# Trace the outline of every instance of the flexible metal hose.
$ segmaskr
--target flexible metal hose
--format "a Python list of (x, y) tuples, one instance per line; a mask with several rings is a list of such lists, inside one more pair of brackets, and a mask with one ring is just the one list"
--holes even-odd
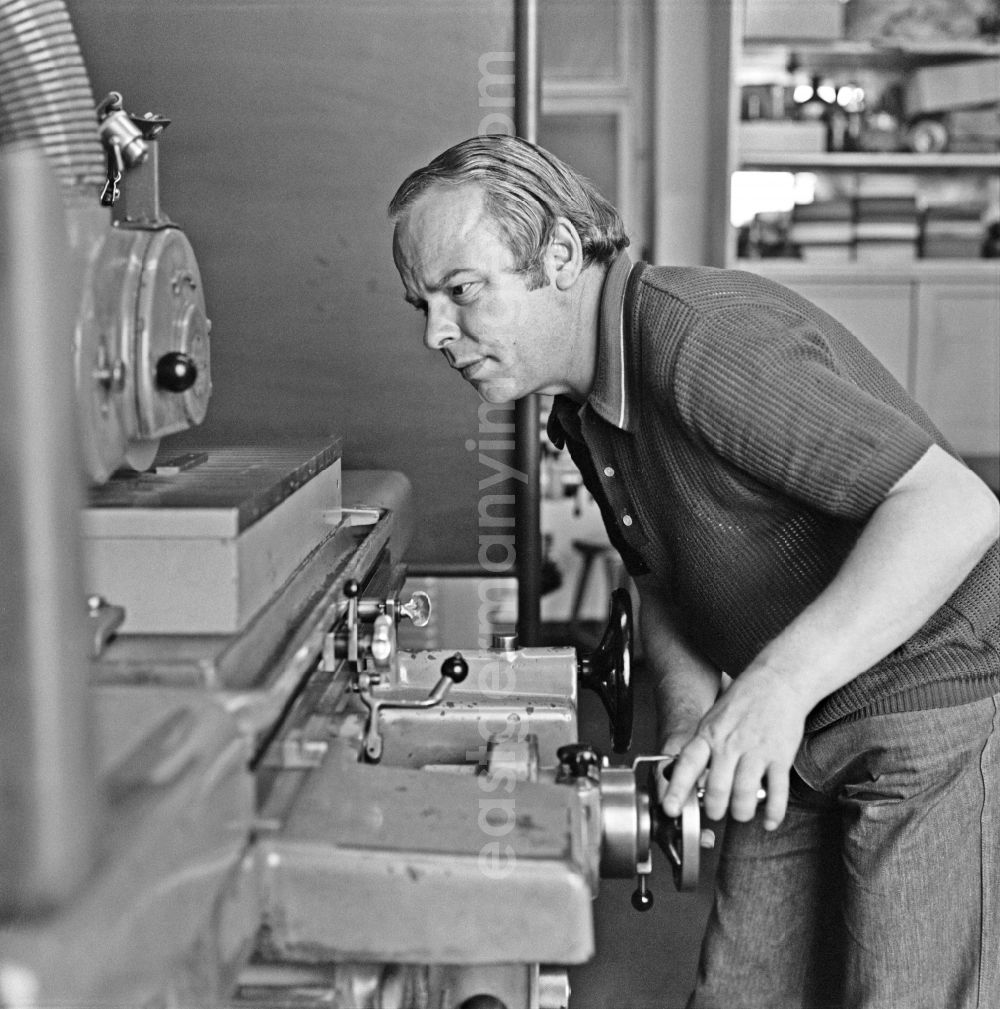
[(98, 135), (93, 94), (76, 35), (63, 0), (0, 0), (0, 145), (17, 140), (29, 141), (41, 147), (68, 200), (91, 199), (104, 183), (106, 165)]

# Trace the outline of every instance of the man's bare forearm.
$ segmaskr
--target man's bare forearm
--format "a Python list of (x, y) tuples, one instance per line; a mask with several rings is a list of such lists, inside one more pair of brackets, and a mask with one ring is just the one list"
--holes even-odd
[(640, 632), (646, 666), (654, 682), (659, 746), (663, 752), (675, 751), (694, 733), (701, 719), (715, 701), (720, 687), (720, 673), (690, 647), (679, 632), (668, 601), (663, 597), (655, 580), (648, 576), (637, 581), (641, 599)]
[(833, 582), (786, 630), (765, 647), (746, 670), (768, 669), (792, 682), (803, 693), (807, 710), (906, 641), (950, 596), (998, 536), (997, 503), (986, 487), (970, 472), (935, 446), (896, 486), (870, 520), (856, 546)]
[(811, 708), (907, 640), (947, 599), (997, 537), (997, 500), (970, 472), (935, 446), (898, 482), (872, 516), (839, 573), (819, 596), (759, 653), (700, 724), (697, 736), (685, 749), (674, 772), (665, 805), (672, 814), (704, 771), (708, 769), (705, 809), (712, 818), (723, 816), (728, 805), (735, 818), (743, 821), (754, 815), (761, 778), (767, 777), (768, 791), (765, 825), (774, 828), (784, 816), (789, 772)]

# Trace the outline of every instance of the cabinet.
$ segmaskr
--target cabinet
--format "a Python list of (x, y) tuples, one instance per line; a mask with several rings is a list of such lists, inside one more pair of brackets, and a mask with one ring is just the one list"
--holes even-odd
[(876, 275), (839, 278), (835, 276), (816, 275), (812, 276), (779, 275), (775, 277), (818, 305), (849, 328), (906, 388), (912, 390), (911, 367), (911, 347), (913, 327), (913, 290), (909, 278)]
[[(960, 20), (973, 5), (954, 4), (955, 18), (932, 25), (901, 20), (920, 5), (854, 0), (834, 6), (822, 0), (800, 0), (793, 19), (760, 17), (781, 7), (779, 0), (745, 0), (735, 11), (730, 88), (730, 212), (727, 226), (727, 265), (767, 274), (810, 298), (854, 331), (925, 408), (962, 454), (995, 458), (1000, 454), (1000, 258), (986, 258), (990, 223), (1000, 219), (1000, 26), (988, 18)], [(798, 38), (779, 37), (776, 32), (795, 21)], [(806, 114), (801, 100), (811, 88), (815, 112)], [(816, 103), (820, 87), (835, 105)], [(806, 7), (814, 7), (822, 17), (809, 18)], [(830, 12), (845, 19), (832, 26)], [(898, 33), (866, 37), (868, 31)]]
[(745, 265), (801, 293), (845, 324), (876, 355), (927, 412), (958, 451), (968, 457), (1000, 458), (1000, 272), (991, 262), (927, 264), (911, 270), (858, 271), (851, 269), (821, 269), (775, 258)]
[(997, 457), (1000, 444), (1000, 284), (928, 280), (917, 287), (917, 325), (915, 339), (914, 395), (961, 452), (971, 456)]

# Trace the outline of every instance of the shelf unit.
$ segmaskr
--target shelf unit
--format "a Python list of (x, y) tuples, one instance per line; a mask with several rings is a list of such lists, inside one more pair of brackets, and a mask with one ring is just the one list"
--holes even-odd
[[(957, 173), (995, 187), (986, 196), (1000, 209), (1000, 148), (989, 150), (949, 150), (927, 153), (902, 150), (741, 150), (740, 87), (769, 81), (777, 86), (790, 67), (798, 68), (803, 77), (839, 77), (842, 83), (863, 80), (869, 92), (874, 81), (884, 90), (919, 68), (989, 59), (1000, 60), (1000, 43), (972, 38), (958, 42), (885, 45), (847, 40), (743, 39), (740, 32), (743, 5), (737, 5), (734, 26), (734, 55), (730, 72), (731, 112), (731, 171), (806, 173), (842, 178), (879, 173), (907, 174), (930, 180), (948, 178), (953, 184)], [(730, 250), (735, 249), (735, 240), (730, 236)]]
[(800, 171), (841, 171), (864, 172), (887, 171), (905, 173), (916, 172), (965, 170), (975, 172), (1000, 172), (1000, 153), (929, 153), (887, 152), (883, 153), (861, 152), (773, 153), (762, 152), (740, 155), (740, 169), (769, 169)]
[(976, 59), (1000, 55), (1000, 43), (986, 39), (975, 38), (934, 42), (905, 41), (891, 42), (872, 41), (868, 42), (839, 39), (823, 40), (769, 37), (742, 40), (742, 49), (756, 53), (769, 50), (793, 50), (807, 56), (820, 68), (850, 66), (880, 69), (945, 62), (963, 58)]
[[(734, 57), (731, 62), (730, 86), (732, 170), (830, 173), (868, 173), (887, 172), (924, 174), (964, 172), (974, 176), (1000, 176), (1000, 149), (987, 147), (985, 154), (977, 150), (946, 150), (940, 153), (913, 153), (904, 150), (770, 151), (745, 151), (740, 149), (740, 89), (742, 85), (786, 83), (793, 67), (805, 80), (813, 76), (864, 84), (870, 112), (873, 86), (876, 91), (891, 92), (891, 84), (900, 84), (908, 74), (921, 69), (963, 63), (982, 64), (984, 60), (1000, 60), (1000, 40), (979, 38), (942, 41), (857, 41), (843, 38), (817, 39), (744, 38), (741, 30), (749, 3), (765, 4), (768, 0), (743, 0), (735, 6), (732, 36)], [(852, 0), (843, 6), (848, 12), (857, 0)], [(1000, 78), (992, 92), (1000, 90)]]
[[(1000, 452), (1000, 259), (904, 259), (880, 263), (805, 261), (789, 257), (741, 258), (737, 255), (738, 221), (728, 221), (727, 266), (760, 272), (799, 291), (848, 325), (875, 353), (928, 411), (959, 451), (968, 456), (996, 459)], [(973, 192), (1000, 213), (1000, 151), (947, 151), (939, 153), (912, 153), (908, 151), (741, 151), (740, 146), (741, 86), (766, 83), (772, 70), (776, 82), (790, 63), (809, 75), (878, 83), (898, 81), (917, 68), (1000, 56), (1000, 44), (992, 40), (879, 44), (845, 39), (817, 40), (742, 37), (743, 4), (734, 8), (733, 53), (730, 70), (730, 180), (738, 172), (789, 173), (796, 182), (806, 178), (827, 195), (853, 195), (858, 179), (890, 175), (910, 177), (920, 191)]]

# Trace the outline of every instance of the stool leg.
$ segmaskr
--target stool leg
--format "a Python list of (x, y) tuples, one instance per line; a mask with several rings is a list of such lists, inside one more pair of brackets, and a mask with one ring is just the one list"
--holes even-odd
[(576, 632), (579, 627), (579, 618), (595, 554), (587, 552), (582, 555), (582, 566), (578, 577), (569, 626), (571, 632)]

